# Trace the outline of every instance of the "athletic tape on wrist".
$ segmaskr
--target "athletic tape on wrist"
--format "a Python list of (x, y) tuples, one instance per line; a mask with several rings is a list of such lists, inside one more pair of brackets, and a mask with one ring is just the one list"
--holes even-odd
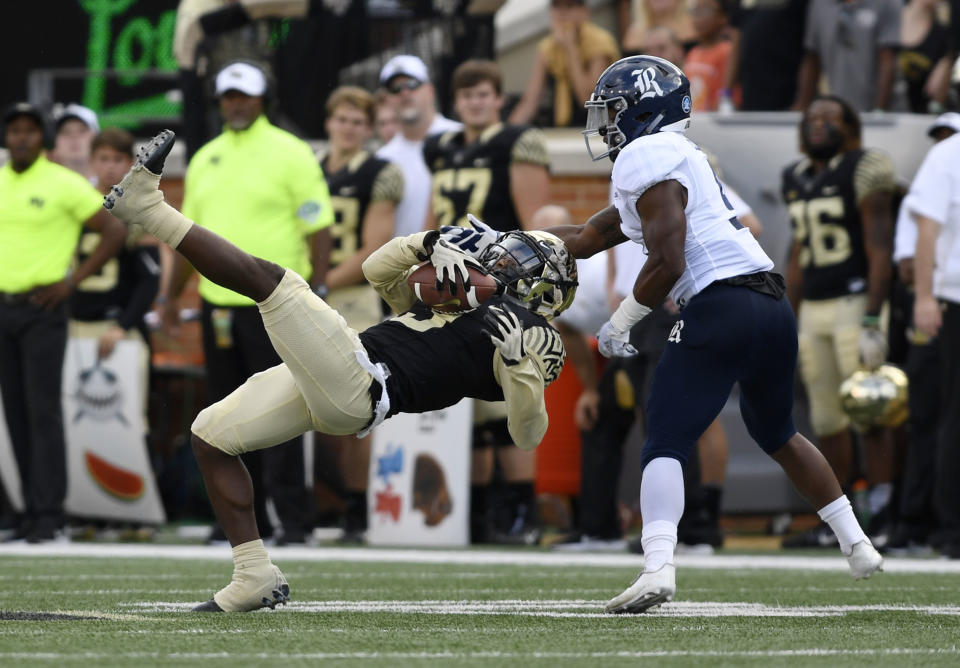
[(622, 301), (615, 312), (611, 316), (610, 321), (611, 325), (620, 333), (627, 332), (637, 323), (649, 314), (653, 309), (637, 302), (632, 293), (625, 297)]

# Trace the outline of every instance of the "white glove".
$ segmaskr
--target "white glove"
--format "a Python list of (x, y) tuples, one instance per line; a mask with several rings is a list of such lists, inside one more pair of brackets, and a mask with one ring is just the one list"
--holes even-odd
[(499, 235), (497, 231), (477, 219), (471, 214), (466, 214), (471, 227), (452, 225), (445, 226), (440, 229), (440, 237), (448, 243), (458, 248), (473, 258), (478, 259), (488, 246), (496, 242)]
[(456, 283), (461, 282), (465, 291), (470, 289), (469, 275), (467, 270), (466, 261), (471, 258), (461, 250), (440, 238), (433, 246), (429, 259), (436, 269), (437, 283), (438, 290), (446, 283), (450, 284), (450, 292), (456, 292)]
[(507, 307), (491, 306), (483, 316), (490, 329), (484, 331), (499, 352), (502, 359), (509, 365), (514, 365), (520, 362), (524, 354), (523, 341), (523, 328), (518, 316)]
[(870, 369), (875, 369), (884, 363), (887, 353), (887, 342), (884, 334), (876, 325), (865, 325), (861, 331), (859, 337), (859, 353), (861, 361), (866, 368)]
[(637, 349), (629, 343), (629, 330), (624, 332), (617, 330), (611, 322), (607, 321), (601, 328), (597, 335), (599, 352), (605, 357), (631, 357), (638, 354)]

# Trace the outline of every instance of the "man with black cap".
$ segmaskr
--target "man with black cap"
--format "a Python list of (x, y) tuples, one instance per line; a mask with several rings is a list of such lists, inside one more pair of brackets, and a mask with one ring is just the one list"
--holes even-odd
[(404, 236), (425, 230), (431, 193), (431, 177), (423, 156), (424, 141), (428, 136), (461, 129), (462, 125), (439, 114), (435, 107), (435, 90), (429, 79), (427, 67), (421, 59), (412, 55), (399, 55), (387, 62), (380, 72), (380, 84), (384, 86), (397, 110), (401, 130), (377, 152), (377, 156), (398, 164), (403, 172), (404, 182), (404, 195), (397, 208), (396, 214), (394, 236)]
[[(199, 224), (247, 251), (293, 269), (319, 294), (326, 296), (325, 278), (331, 244), (328, 227), (334, 220), (328, 188), (310, 145), (270, 123), (264, 112), (264, 97), (269, 94), (266, 74), (262, 67), (250, 61), (235, 61), (220, 69), (214, 81), (224, 125), (222, 133), (199, 149), (190, 161), (185, 178), (182, 210)], [(202, 324), (209, 399), (213, 403), (227, 396), (250, 376), (280, 363), (252, 300), (201, 277), (198, 290), (202, 299)], [(272, 497), (282, 528), (282, 542), (303, 544), (310, 519), (308, 497), (305, 485), (302, 442), (299, 436), (283, 445), (245, 458), (258, 488), (262, 485), (261, 499)], [(181, 256), (176, 257), (163, 315), (166, 328), (172, 332), (177, 328), (179, 311), (176, 302), (193, 270)], [(272, 533), (264, 503), (257, 508), (257, 518), (264, 535)]]
[[(81, 280), (95, 273), (119, 250), (125, 237), (125, 227), (100, 207), (101, 196), (83, 177), (47, 159), (43, 151), (49, 138), (46, 118), (37, 106), (18, 102), (3, 115), (3, 140), (11, 158), (0, 170), (0, 383), (4, 412), (22, 484), (25, 508), (13, 537), (37, 543), (56, 539), (64, 523), (63, 507), (67, 486), (67, 477), (61, 397), (61, 378), (67, 338), (66, 299)], [(101, 233), (100, 243), (74, 271), (70, 270), (82, 226)]]

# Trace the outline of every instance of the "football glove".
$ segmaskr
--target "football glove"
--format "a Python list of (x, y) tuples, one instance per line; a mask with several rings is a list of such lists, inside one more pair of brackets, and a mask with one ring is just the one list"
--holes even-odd
[(858, 345), (860, 358), (863, 365), (867, 368), (872, 370), (882, 365), (885, 360), (887, 353), (887, 343), (885, 335), (880, 329), (878, 323), (869, 323), (865, 322), (859, 336), (859, 340)]
[(484, 320), (490, 328), (483, 330), (497, 349), (505, 363), (509, 365), (519, 364), (524, 354), (523, 339), (523, 327), (518, 317), (509, 307), (491, 306), (483, 316)]
[(436, 270), (437, 281), (436, 286), (438, 290), (443, 289), (445, 283), (449, 283), (451, 293), (455, 293), (457, 282), (462, 283), (465, 292), (471, 288), (466, 264), (471, 258), (460, 249), (450, 244), (441, 238), (434, 245), (429, 257)]
[(607, 321), (601, 328), (597, 335), (599, 352), (605, 357), (631, 357), (637, 355), (638, 351), (629, 341), (630, 331), (621, 331), (615, 328), (611, 322)]

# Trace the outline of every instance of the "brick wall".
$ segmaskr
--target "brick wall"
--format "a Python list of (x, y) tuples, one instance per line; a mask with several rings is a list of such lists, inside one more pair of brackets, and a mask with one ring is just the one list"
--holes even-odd
[(575, 223), (585, 222), (590, 216), (609, 204), (609, 176), (553, 176), (551, 180), (550, 195), (550, 202), (567, 207)]

